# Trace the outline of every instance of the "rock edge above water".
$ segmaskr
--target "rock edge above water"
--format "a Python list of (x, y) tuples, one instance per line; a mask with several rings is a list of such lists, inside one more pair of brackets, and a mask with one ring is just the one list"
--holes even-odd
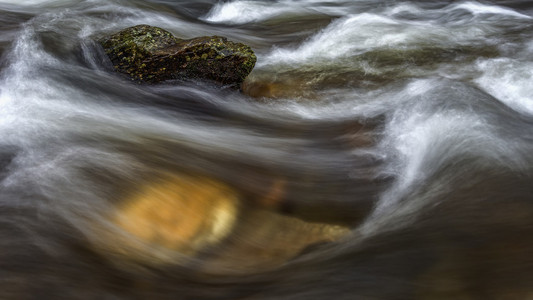
[(254, 67), (257, 59), (252, 49), (245, 44), (228, 41), (226, 37), (214, 36), (207, 36), (184, 40), (175, 37), (169, 32), (163, 29), (147, 25), (137, 25), (104, 37), (98, 41), (111, 61), (116, 71), (128, 75), (133, 81), (148, 83), (156, 83), (168, 80), (176, 80), (197, 79), (210, 80), (222, 85), (240, 88), (241, 84)]

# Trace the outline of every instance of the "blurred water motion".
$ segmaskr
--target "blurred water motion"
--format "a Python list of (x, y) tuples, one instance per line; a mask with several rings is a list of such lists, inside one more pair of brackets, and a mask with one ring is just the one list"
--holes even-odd
[[(533, 299), (533, 258), (533, 125), (532, 110), (533, 5), (528, 1), (380, 1), (306, 0), (244, 1), (0, 0), (0, 299), (292, 299)], [(112, 72), (104, 54), (92, 40), (138, 23), (159, 26), (184, 39), (204, 35), (221, 35), (251, 45), (259, 60), (240, 92), (197, 81), (136, 85)]]
[[(201, 257), (202, 268), (214, 273), (222, 267), (226, 272), (252, 271), (261, 268), (272, 268), (296, 256), (305, 249), (318, 243), (331, 242), (349, 233), (348, 229), (333, 225), (309, 223), (264, 209), (263, 205), (246, 205), (236, 191), (218, 182), (207, 178), (186, 176), (167, 176), (141, 187), (118, 206), (111, 215), (110, 222), (124, 232), (103, 228), (99, 241), (105, 254), (115, 252), (118, 260), (131, 260), (151, 264), (181, 264), (186, 265)], [(227, 238), (233, 232), (236, 238)]]

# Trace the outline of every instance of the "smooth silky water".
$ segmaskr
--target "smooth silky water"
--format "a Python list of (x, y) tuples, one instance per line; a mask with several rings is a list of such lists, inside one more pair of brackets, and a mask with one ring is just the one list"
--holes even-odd
[[(254, 1), (0, 0), (0, 299), (533, 299), (533, 16), (533, 5), (528, 1), (388, 1), (298, 0)], [(182, 39), (214, 34), (251, 45), (259, 59), (240, 91), (194, 81), (139, 85), (112, 71), (110, 63), (94, 40), (137, 23), (163, 27)]]

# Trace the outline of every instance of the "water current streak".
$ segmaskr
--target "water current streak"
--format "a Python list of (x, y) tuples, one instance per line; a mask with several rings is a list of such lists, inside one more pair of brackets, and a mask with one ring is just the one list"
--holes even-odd
[[(530, 1), (354, 1), (332, 0), (221, 1), (27, 0), (0, 0), (0, 299), (8, 299), (430, 299), (529, 299), (533, 297), (533, 184), (533, 90), (533, 6)], [(138, 85), (116, 73), (95, 39), (138, 23), (165, 28), (181, 39), (217, 34), (250, 45), (258, 56), (257, 64), (240, 91), (219, 88), (203, 81), (170, 82), (154, 85)]]

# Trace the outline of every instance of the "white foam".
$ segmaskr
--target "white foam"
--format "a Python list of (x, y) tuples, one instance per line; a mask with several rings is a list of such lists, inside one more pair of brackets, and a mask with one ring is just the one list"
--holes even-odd
[(508, 58), (498, 58), (478, 62), (477, 66), (484, 74), (474, 81), (483, 89), (510, 107), (523, 113), (533, 114), (533, 63), (528, 61), (524, 61)]
[(372, 49), (381, 48), (385, 49), (390, 48), (415, 47), (420, 44), (427, 45), (448, 45), (467, 44), (472, 40), (481, 39), (484, 33), (483, 29), (475, 26), (469, 26), (469, 28), (448, 28), (443, 25), (423, 23), (401, 20), (390, 17), (368, 13), (362, 13), (341, 18), (305, 42), (297, 48), (276, 48), (266, 57), (259, 60), (258, 66), (279, 63), (303, 63), (321, 61), (327, 61), (359, 54)]
[(267, 1), (235, 0), (237, 1), (218, 3), (204, 16), (200, 19), (215, 23), (238, 24), (242, 24), (254, 22), (259, 22), (283, 16), (292, 15), (324, 14), (334, 16), (344, 16), (357, 11), (357, 3), (351, 1), (331, 0), (289, 0)]
[(4, 4), (22, 6), (26, 7), (37, 6), (41, 7), (42, 6), (49, 6), (51, 5), (56, 6), (60, 6), (62, 5), (76, 3), (80, 1), (78, 0), (0, 0), (0, 4)]
[[(268, 55), (259, 59), (258, 67), (279, 63), (286, 64), (301, 64), (332, 61), (341, 58), (347, 58), (373, 49), (402, 48), (415, 48), (422, 45), (453, 47), (485, 42), (489, 39), (494, 39), (495, 34), (502, 30), (492, 18), (496, 15), (500, 18), (530, 18), (529, 16), (501, 7), (472, 2), (465, 2), (458, 4), (453, 4), (443, 9), (424, 9), (413, 4), (401, 4), (383, 10), (363, 13), (348, 14), (338, 19), (297, 47), (285, 48), (274, 48)], [(458, 10), (466, 10), (472, 14), (459, 17), (460, 19), (445, 16), (454, 13)], [(405, 18), (400, 15), (405, 12), (421, 16), (422, 20), (417, 21), (410, 18)], [(424, 20), (425, 15), (434, 15), (438, 20)]]
[(280, 5), (276, 3), (271, 3), (259, 1), (235, 1), (231, 2), (221, 3), (216, 4), (208, 14), (200, 19), (202, 19), (206, 21), (218, 23), (241, 24), (266, 20), (276, 16), (287, 14), (300, 12), (302, 8), (296, 5)]
[[(305, 14), (311, 12), (336, 16), (344, 16), (359, 12), (360, 7), (356, 1), (324, 0), (289, 0), (267, 1), (237, 0), (233, 1), (223, 2), (216, 3), (213, 7), (202, 19), (210, 22), (232, 24), (243, 24), (251, 22), (258, 22), (285, 15), (292, 14)], [(476, 16), (489, 15), (509, 16), (519, 18), (531, 18), (530, 16), (514, 11), (511, 9), (493, 5), (488, 5), (470, 1), (457, 4), (452, 4), (445, 8), (428, 12), (449, 13), (459, 10), (465, 10)], [(400, 3), (396, 6), (384, 10), (384, 15), (392, 15), (405, 12), (417, 14), (424, 14), (425, 10), (413, 4)]]
[(523, 156), (518, 154), (524, 145), (509, 141), (509, 137), (500, 135), (497, 129), (498, 124), (492, 123), (490, 118), (485, 118), (481, 110), (472, 108), (491, 100), (487, 97), (468, 86), (438, 79), (423, 79), (413, 81), (391, 99), (390, 105), (398, 108), (389, 117), (380, 146), (390, 163), (385, 171), (396, 178), (394, 184), (382, 195), (373, 213), (361, 229), (364, 234), (371, 234), (376, 230), (407, 225), (416, 220), (417, 213), (425, 206), (439, 205), (431, 199), (439, 199), (438, 195), (449, 193), (449, 180), (457, 180), (462, 172), (468, 172), (468, 166), (464, 167), (460, 165), (455, 166), (457, 174), (449, 174), (445, 177), (439, 175), (439, 183), (433, 182), (432, 189), (424, 193), (413, 195), (413, 191), (417, 191), (429, 181), (435, 180), (431, 177), (448, 164), (469, 157), (485, 160), (491, 164), (497, 164), (519, 169), (528, 165)]
[[(259, 61), (259, 66), (266, 64), (281, 62), (288, 63), (298, 63), (316, 59), (328, 60), (356, 53), (370, 47), (391, 43), (398, 42), (404, 39), (405, 35), (399, 34), (382, 34), (388, 31), (395, 31), (394, 27), (400, 25), (392, 19), (373, 14), (364, 13), (339, 19), (331, 24), (329, 26), (296, 49), (284, 48), (275, 49), (265, 58)], [(375, 36), (381, 36), (377, 40)]]
[(450, 9), (463, 9), (468, 11), (475, 15), (491, 14), (509, 16), (520, 18), (530, 19), (531, 17), (512, 10), (507, 8), (491, 5), (485, 5), (480, 3), (474, 2), (465, 2), (463, 3), (455, 4), (450, 7)]

